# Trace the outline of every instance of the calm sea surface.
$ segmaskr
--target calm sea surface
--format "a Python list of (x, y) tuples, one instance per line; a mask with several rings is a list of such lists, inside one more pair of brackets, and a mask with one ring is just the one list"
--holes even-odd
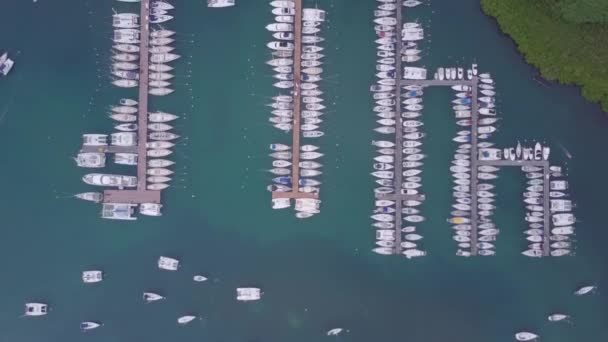
[[(91, 189), (79, 180), (85, 172), (72, 162), (84, 132), (109, 133), (112, 126), (106, 112), (119, 98), (136, 94), (109, 86), (112, 8), (123, 11), (137, 6), (112, 1), (70, 0), (3, 0), (0, 15), (0, 48), (8, 49), (17, 63), (8, 78), (0, 80), (0, 228), (0, 259), (4, 260), (0, 285), (0, 341), (102, 341), (106, 342), (215, 341), (236, 342), (325, 341), (328, 328), (343, 327), (350, 331), (336, 338), (343, 341), (512, 342), (514, 332), (524, 328), (540, 333), (546, 342), (608, 341), (608, 282), (605, 213), (608, 119), (597, 107), (584, 101), (575, 87), (542, 86), (533, 79), (536, 73), (515, 50), (515, 46), (480, 12), (478, 0), (438, 1), (405, 13), (405, 18), (421, 20), (429, 40), (424, 44), (424, 62), (429, 69), (477, 61), (497, 82), (500, 131), (494, 140), (502, 147), (536, 139), (553, 146), (552, 160), (567, 167), (578, 219), (576, 257), (533, 260), (519, 255), (524, 246), (523, 176), (515, 170), (503, 170), (497, 183), (499, 196), (496, 220), (501, 229), (495, 258), (459, 258), (446, 221), (451, 203), (451, 180), (448, 168), (456, 145), (450, 141), (456, 130), (449, 103), (452, 95), (448, 89), (432, 89), (425, 93), (425, 153), (429, 155), (424, 171), (425, 223), (420, 227), (429, 256), (412, 261), (372, 254), (374, 234), (369, 217), (373, 204), (371, 171), (374, 118), (368, 87), (374, 80), (375, 47), (371, 22), (375, 0), (324, 0), (316, 4), (327, 11), (324, 89), (329, 104), (320, 143), (325, 154), (321, 214), (303, 222), (294, 218), (292, 210), (272, 211), (265, 186), (269, 183), (267, 145), (272, 142), (289, 142), (289, 137), (268, 126), (268, 98), (276, 94), (267, 61), (270, 35), (263, 27), (273, 20), (266, 0), (239, 0), (236, 8), (209, 10), (203, 1), (176, 1), (175, 19), (166, 26), (179, 32), (177, 36), (176, 92), (169, 97), (151, 100), (151, 108), (181, 114), (176, 132), (186, 137), (175, 150), (177, 178), (164, 196), (164, 216), (125, 223), (99, 219), (100, 206), (71, 199), (69, 195)], [(19, 319), (26, 301), (46, 301), (52, 306), (52, 313), (42, 319)], [(262, 302), (236, 303), (234, 289), (239, 286), (259, 286), (265, 291)], [(184, 266), (176, 273), (158, 271), (155, 260), (161, 255), (178, 257)], [(102, 283), (84, 286), (79, 278), (82, 270), (99, 267), (108, 275)], [(574, 298), (572, 290), (587, 282), (601, 286), (598, 295)], [(165, 302), (145, 305), (140, 298), (143, 290), (155, 290), (169, 297)], [(558, 311), (573, 315), (575, 324), (548, 324), (546, 315)], [(106, 326), (83, 336), (77, 325), (84, 320), (101, 320)], [(196, 313), (205, 319), (178, 328), (176, 317)], [(191, 280), (195, 273), (207, 274), (212, 280), (199, 285)], [(111, 172), (135, 172), (128, 168), (108, 167)], [(560, 146), (565, 147), (574, 157), (568, 161)]]

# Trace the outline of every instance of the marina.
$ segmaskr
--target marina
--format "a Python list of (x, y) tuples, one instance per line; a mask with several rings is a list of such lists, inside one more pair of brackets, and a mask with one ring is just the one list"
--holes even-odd
[[(394, 12), (382, 2), (375, 13), (376, 33), (380, 38), (376, 41), (379, 45), (378, 84), (370, 87), (377, 105), (373, 110), (383, 119), (378, 120), (382, 127), (374, 129), (378, 133), (395, 135), (394, 141), (372, 141), (373, 146), (382, 147), (378, 152), (384, 154), (394, 146), (394, 157), (383, 155), (375, 158), (373, 175), (382, 186), (374, 190), (377, 207), (371, 217), (375, 222), (377, 246), (372, 250), (379, 254), (403, 254), (408, 258), (425, 255), (416, 242), (422, 238), (413, 225), (403, 225), (425, 221), (417, 209), (404, 206), (411, 203), (416, 207), (427, 198), (420, 191), (423, 159), (421, 139), (427, 134), (419, 130), (423, 125), (421, 112), (423, 108), (421, 96), (425, 90), (434, 87), (449, 87), (458, 93), (452, 103), (458, 126), (464, 127), (453, 140), (459, 144), (450, 168), (454, 177), (454, 208), (448, 221), (455, 231), (453, 238), (458, 244), (456, 255), (466, 257), (479, 255), (492, 256), (496, 254), (495, 243), (499, 230), (491, 219), (495, 207), (492, 181), (501, 167), (519, 166), (529, 180), (524, 199), (528, 211), (525, 218), (531, 228), (525, 231), (528, 248), (521, 254), (532, 257), (572, 255), (569, 235), (573, 233), (574, 216), (568, 212), (572, 209), (571, 201), (555, 199), (567, 195), (560, 191), (550, 191), (552, 184), (559, 184), (560, 190), (568, 188), (565, 180), (550, 182), (551, 175), (562, 176), (561, 167), (549, 165), (550, 147), (538, 144), (529, 148), (523, 147), (518, 143), (517, 148), (496, 149), (488, 140), (497, 129), (492, 125), (496, 120), (494, 81), (489, 73), (479, 73), (477, 63), (467, 69), (460, 67), (439, 67), (433, 79), (426, 79), (427, 69), (405, 66), (401, 62), (418, 62), (419, 43), (423, 38), (423, 29), (415, 22), (404, 23), (401, 8)], [(402, 28), (401, 38), (393, 39), (395, 27)], [(416, 7), (420, 3), (412, 2), (406, 8)], [(551, 210), (551, 202), (558, 209)], [(551, 168), (561, 171), (551, 173)], [(394, 59), (394, 67), (388, 65)]]
[(102, 194), (90, 193), (77, 194), (75, 197), (102, 203), (102, 218), (121, 220), (136, 220), (135, 210), (138, 206), (140, 214), (150, 216), (161, 216), (161, 191), (169, 187), (170, 176), (174, 172), (166, 168), (174, 163), (165, 159), (152, 159), (156, 157), (166, 157), (173, 152), (169, 149), (175, 144), (168, 142), (180, 137), (170, 131), (173, 127), (166, 123), (179, 118), (171, 113), (149, 111), (149, 96), (165, 96), (172, 93), (170, 80), (173, 76), (170, 72), (173, 68), (167, 64), (180, 58), (169, 44), (173, 42), (174, 32), (161, 27), (151, 29), (150, 25), (164, 23), (174, 18), (166, 13), (175, 7), (165, 2), (150, 0), (141, 0), (139, 4), (139, 13), (114, 13), (113, 20), (115, 49), (117, 53), (113, 55), (113, 85), (122, 88), (138, 87), (137, 100), (126, 98), (121, 99), (119, 105), (111, 108), (110, 118), (121, 123), (114, 127), (119, 131), (110, 135), (100, 134), (83, 134), (83, 145), (76, 160), (79, 167), (100, 168), (105, 166), (107, 154), (113, 154), (115, 163), (136, 166), (136, 176), (105, 174), (89, 174), (82, 178), (88, 184), (102, 186), (116, 187), (119, 189), (105, 189)]
[[(538, 71), (526, 64), (511, 40), (479, 11), (479, 2), (424, 1), (417, 7), (404, 7), (402, 24), (419, 23), (425, 39), (405, 50), (401, 65), (400, 114), (371, 106), (396, 108), (396, 89), (372, 100), (367, 88), (374, 80), (377, 46), (391, 45), (389, 37), (373, 37), (378, 2), (337, 0), (318, 4), (328, 11), (328, 22), (310, 29), (325, 38), (325, 50), (304, 49), (300, 52), (325, 54), (325, 69), (316, 89), (324, 92), (325, 113), (304, 123), (306, 101), (301, 96), (300, 163), (319, 168), (300, 168), (299, 178), (315, 178), (324, 210), (309, 220), (299, 220), (293, 208), (277, 212), (269, 207), (270, 169), (293, 171), (292, 156), (268, 157), (268, 143), (282, 143), (292, 152), (293, 131), (274, 130), (273, 124), (294, 122), (269, 112), (288, 110), (266, 106), (271, 96), (290, 95), (293, 88), (273, 88), (274, 76), (264, 62), (287, 52), (266, 48), (272, 37), (263, 26), (291, 10), (241, 0), (228, 9), (208, 8), (208, 1), (170, 3), (180, 7), (167, 13), (180, 21), (162, 23), (178, 30), (171, 45), (150, 45), (148, 52), (184, 55), (178, 62), (157, 64), (149, 58), (149, 72), (172, 73), (148, 80), (148, 88), (175, 87), (173, 96), (149, 96), (146, 184), (171, 184), (171, 192), (159, 191), (163, 218), (149, 219), (138, 212), (158, 213), (153, 206), (125, 203), (129, 198), (104, 198), (104, 189), (122, 196), (138, 190), (139, 118), (139, 59), (122, 62), (112, 55), (140, 53), (139, 44), (111, 42), (113, 11), (139, 14), (140, 3), (8, 1), (1, 22), (7, 33), (2, 44), (17, 63), (2, 83), (0, 119), (4, 149), (2, 172), (5, 192), (16, 194), (2, 205), (6, 229), (3, 253), (20, 259), (7, 265), (3, 333), (23, 341), (100, 339), (185, 340), (276, 340), (333, 338), (355, 340), (411, 338), (442, 341), (462, 337), (471, 342), (529, 340), (607, 340), (605, 300), (606, 250), (601, 205), (606, 189), (601, 149), (608, 143), (606, 119), (594, 105), (585, 101), (576, 87), (551, 83), (546, 87), (535, 84)], [(471, 60), (492, 73), (493, 89), (477, 75), (477, 128), (472, 129), (472, 91), (445, 88), (472, 85), (472, 80), (431, 80), (437, 67), (472, 69)], [(394, 174), (384, 182), (398, 191), (377, 193), (369, 172), (394, 173), (400, 157), (401, 185)], [(524, 150), (534, 150), (536, 143), (551, 148), (550, 159), (524, 159)], [(81, 132), (105, 133), (106, 145), (94, 145), (92, 135), (78, 156)], [(426, 80), (404, 78), (408, 66), (429, 68)], [(302, 138), (304, 124), (319, 126), (326, 136), (315, 139)], [(475, 244), (471, 241), (472, 223), (449, 223), (472, 218), (472, 197), (477, 198)], [(150, 133), (173, 132), (189, 138), (170, 140), (152, 140)], [(399, 200), (401, 229), (372, 227), (370, 223), (395, 224)], [(401, 117), (401, 143), (413, 141), (422, 145), (398, 146), (395, 122)], [(124, 73), (114, 69), (115, 63), (137, 64), (137, 69)], [(456, 318), (461, 310), (478, 325), (473, 329)], [(426, 258), (408, 258), (403, 252), (414, 249), (428, 253)], [(111, 83), (125, 80), (138, 82), (134, 88), (121, 88)], [(99, 219), (103, 209), (110, 217), (119, 215), (129, 222)], [(120, 20), (125, 29), (140, 29), (138, 21)], [(495, 259), (472, 258), (473, 245), (479, 256), (494, 251)], [(379, 247), (391, 249), (392, 258), (370, 251)], [(478, 134), (476, 158), (471, 157), (473, 133)], [(573, 255), (568, 258), (537, 257), (539, 247), (545, 255)], [(377, 134), (373, 127), (394, 128), (393, 133)], [(522, 286), (506, 286), (505, 279), (518, 279)], [(497, 98), (492, 109), (481, 97)], [(163, 267), (157, 265), (160, 256), (170, 258)], [(520, 140), (522, 153), (511, 160)], [(315, 7), (314, 1), (302, 0), (303, 7)], [(441, 322), (441, 329), (428, 329), (432, 322)], [(66, 12), (77, 20), (58, 20)], [(73, 158), (90, 168), (75, 168)], [(158, 111), (178, 114), (176, 121)], [(398, 232), (400, 255), (394, 252)], [(245, 258), (230, 256), (236, 248)], [(453, 242), (452, 235), (471, 240)], [(73, 200), (73, 195), (97, 204)]]

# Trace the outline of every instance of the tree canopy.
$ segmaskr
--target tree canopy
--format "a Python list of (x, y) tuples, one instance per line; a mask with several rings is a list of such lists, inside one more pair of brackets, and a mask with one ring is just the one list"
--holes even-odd
[[(514, 39), (527, 61), (538, 68), (545, 78), (568, 84), (574, 84), (582, 86), (582, 94), (588, 99), (596, 102), (600, 102), (604, 111), (608, 112), (608, 24), (583, 24), (564, 19), (562, 8), (562, 1), (552, 0), (482, 0), (482, 7), (485, 13), (496, 18), (503, 32), (508, 34)], [(603, 2), (608, 3), (608, 0), (564, 0), (564, 2), (581, 3), (588, 5)], [(587, 13), (577, 10), (568, 15)]]
[(575, 23), (604, 23), (608, 24), (608, 0), (559, 0), (556, 5), (563, 19)]

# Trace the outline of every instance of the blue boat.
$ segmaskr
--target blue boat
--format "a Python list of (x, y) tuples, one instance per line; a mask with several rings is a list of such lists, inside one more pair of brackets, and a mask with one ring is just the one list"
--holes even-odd
[(453, 102), (457, 104), (469, 104), (471, 103), (471, 99), (469, 98), (460, 98), (453, 101)]
[(406, 98), (407, 97), (409, 98), (412, 97), (416, 97), (424, 95), (422, 94), (424, 93), (420, 90), (411, 90), (413, 91), (409, 91), (404, 94)]
[(291, 177), (287, 176), (283, 176), (285, 177), (279, 177), (273, 178), (273, 180), (276, 184), (277, 183), (285, 185), (291, 185)]

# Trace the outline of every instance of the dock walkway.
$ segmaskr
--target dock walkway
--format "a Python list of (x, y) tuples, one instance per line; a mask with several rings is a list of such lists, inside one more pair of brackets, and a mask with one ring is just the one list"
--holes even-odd
[(103, 146), (82, 146), (79, 153), (93, 153), (97, 152), (104, 153), (131, 153), (135, 154), (139, 153), (138, 146), (122, 146), (107, 145)]
[(294, 78), (293, 101), (293, 130), (292, 153), (292, 190), (288, 192), (272, 192), (272, 198), (291, 198), (295, 199), (300, 198), (318, 198), (318, 193), (308, 193), (299, 191), (299, 187), (300, 139), (300, 125), (301, 103), (301, 94), (300, 90), (301, 78), (301, 63), (302, 45), (301, 41), (302, 33), (302, 0), (294, 0), (295, 4), (294, 25), (294, 36), (293, 73)]

